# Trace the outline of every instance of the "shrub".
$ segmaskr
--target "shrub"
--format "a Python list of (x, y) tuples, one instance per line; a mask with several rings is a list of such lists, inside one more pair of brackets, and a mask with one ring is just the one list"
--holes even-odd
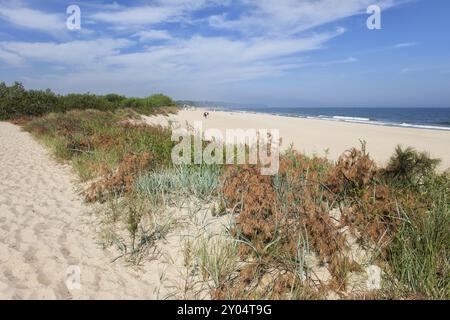
[(389, 187), (381, 182), (378, 177), (379, 170), (374, 162), (365, 151), (365, 144), (360, 151), (354, 147), (340, 156), (337, 162), (329, 172), (325, 182), (326, 185), (332, 193), (329, 195), (331, 199), (341, 204), (342, 210), (341, 222), (349, 227), (351, 232), (355, 235), (359, 234), (360, 240), (381, 245), (380, 241), (388, 241), (390, 236), (395, 229), (397, 221), (395, 216), (396, 206), (393, 190)]
[(69, 94), (65, 96), (61, 96), (59, 103), (61, 111), (68, 111), (77, 109), (80, 110), (93, 109), (103, 111), (114, 111), (120, 107), (120, 101), (109, 101), (106, 97), (94, 95), (94, 94), (87, 93), (85, 94)]
[(8, 87), (3, 81), (0, 85), (0, 120), (7, 120), (33, 116), (40, 116), (52, 112), (65, 112), (73, 110), (84, 110), (93, 109), (103, 111), (114, 111), (125, 108), (132, 108), (140, 113), (148, 115), (153, 114), (177, 112), (178, 109), (175, 103), (171, 98), (161, 94), (152, 95), (146, 98), (127, 98), (123, 96), (115, 94), (108, 94), (104, 96), (89, 93), (83, 94), (69, 94), (64, 96), (55, 94), (49, 90), (26, 90), (21, 83), (17, 82)]
[[(156, 94), (143, 99), (139, 98), (131, 98), (127, 99), (123, 102), (123, 106), (127, 108), (131, 108), (142, 114), (147, 115), (158, 113), (158, 108), (165, 107), (175, 107), (176, 103), (170, 98), (164, 95), (160, 94)], [(173, 112), (177, 109), (171, 109), (170, 112)]]
[[(364, 146), (362, 150), (352, 149), (344, 153), (335, 164), (319, 158), (309, 158), (292, 151), (281, 157), (279, 174), (273, 177), (260, 176), (257, 166), (229, 167), (223, 175), (223, 195), (226, 207), (238, 215), (231, 234), (240, 245), (240, 258), (247, 262), (236, 270), (234, 280), (213, 291), (215, 298), (285, 298), (314, 293), (304, 288), (315, 286), (311, 281), (307, 263), (309, 252), (314, 252), (333, 277), (326, 290), (331, 289), (345, 293), (347, 272), (358, 272), (362, 269), (347, 253), (349, 249), (342, 230), (347, 230), (356, 237), (356, 242), (373, 254), (379, 265), (384, 267), (400, 296), (417, 294), (424, 297), (448, 297), (449, 276), (447, 243), (448, 244), (450, 215), (448, 198), (450, 194), (448, 174), (439, 175), (434, 172), (434, 167), (419, 171), (422, 183), (418, 188), (406, 188), (384, 180), (385, 169), (377, 167), (366, 152)], [(340, 209), (340, 217), (335, 221), (330, 214), (331, 209)], [(324, 288), (319, 286), (315, 292), (320, 293)]]
[(421, 206), (404, 205), (400, 208), (402, 223), (387, 250), (387, 260), (392, 271), (392, 283), (402, 296), (415, 296), (442, 299), (450, 299), (450, 272), (449, 265), (450, 259), (448, 247), (450, 240), (450, 180), (448, 174), (432, 175), (425, 178), (419, 192), (415, 193), (416, 202)]
[(58, 157), (63, 160), (73, 160), (81, 176), (87, 180), (100, 176), (104, 178), (90, 190), (88, 200), (102, 200), (110, 193), (127, 192), (133, 187), (134, 179), (146, 168), (153, 170), (171, 165), (171, 151), (173, 146), (169, 129), (144, 125), (134, 125), (129, 122), (128, 114), (91, 110), (77, 111), (62, 113), (53, 113), (41, 118), (34, 119), (26, 125), (25, 129), (48, 142), (55, 151)]
[(353, 268), (351, 264), (342, 254), (346, 245), (343, 237), (329, 215), (330, 206), (327, 197), (329, 192), (323, 183), (330, 165), (326, 160), (318, 158), (309, 159), (295, 152), (291, 152), (281, 158), (279, 174), (274, 177), (260, 176), (257, 166), (231, 167), (223, 175), (223, 194), (227, 206), (239, 214), (231, 234), (240, 242), (240, 253), (243, 259), (252, 262), (238, 271), (238, 276), (234, 286), (230, 285), (214, 292), (219, 297), (234, 297), (237, 291), (242, 291), (254, 297), (285, 298), (293, 292), (302, 292), (305, 285), (310, 280), (305, 260), (310, 248), (317, 254), (335, 278), (337, 287), (345, 287), (345, 273), (342, 271), (344, 267)]
[(139, 173), (149, 167), (151, 163), (152, 157), (151, 153), (146, 152), (141, 155), (130, 154), (125, 156), (118, 168), (114, 171), (108, 170), (100, 180), (95, 182), (86, 190), (85, 195), (88, 202), (96, 202), (98, 201), (103, 202), (110, 196), (122, 196), (127, 194), (131, 194), (134, 190), (134, 183)]
[(438, 159), (433, 159), (425, 152), (417, 152), (414, 148), (410, 147), (404, 149), (400, 146), (397, 146), (395, 153), (391, 158), (384, 172), (385, 176), (395, 183), (406, 184), (415, 184), (419, 183), (427, 176), (433, 173), (441, 161)]
[(3, 83), (0, 84), (0, 120), (5, 120), (22, 117), (23, 116), (39, 116), (54, 110), (58, 108), (58, 97), (49, 90), (41, 91), (43, 90), (26, 90), (21, 83), (15, 82), (12, 86), (8, 87)]

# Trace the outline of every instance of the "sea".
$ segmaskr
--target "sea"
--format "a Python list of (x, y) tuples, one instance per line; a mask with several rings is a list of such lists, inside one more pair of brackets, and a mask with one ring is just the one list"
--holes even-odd
[(326, 121), (335, 121), (355, 123), (361, 123), (374, 125), (389, 126), (450, 131), (450, 108), (281, 108), (259, 107), (241, 107), (239, 108), (223, 108), (227, 110), (262, 113), (287, 116), (314, 119), (320, 119)]

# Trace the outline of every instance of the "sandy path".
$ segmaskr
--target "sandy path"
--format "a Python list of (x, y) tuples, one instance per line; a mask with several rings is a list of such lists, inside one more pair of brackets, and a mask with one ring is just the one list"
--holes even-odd
[[(144, 270), (131, 268), (120, 262), (110, 263), (115, 256), (101, 249), (97, 242), (93, 226), (88, 224), (92, 220), (86, 208), (74, 190), (73, 177), (69, 167), (57, 164), (40, 145), (18, 127), (8, 123), (0, 122), (0, 299), (63, 299), (158, 298), (160, 265), (150, 265)], [(81, 289), (68, 290), (66, 285), (67, 277), (67, 267), (76, 265), (81, 269)]]

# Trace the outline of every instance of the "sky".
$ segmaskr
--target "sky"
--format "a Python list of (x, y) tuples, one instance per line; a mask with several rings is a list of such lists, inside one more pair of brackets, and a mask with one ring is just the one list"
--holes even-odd
[[(0, 0), (0, 80), (9, 83), (20, 81), (28, 88), (44, 89), (49, 88), (59, 93), (88, 92), (103, 94), (112, 92), (141, 97), (161, 92), (181, 100), (198, 100), (221, 101), (284, 107), (450, 107), (450, 0), (176, 0), (130, 1)], [(66, 23), (69, 16), (66, 8), (71, 5), (78, 5), (81, 11), (81, 29), (69, 30)], [(381, 7), (381, 29), (370, 30), (366, 23), (370, 15), (366, 10), (371, 4)]]

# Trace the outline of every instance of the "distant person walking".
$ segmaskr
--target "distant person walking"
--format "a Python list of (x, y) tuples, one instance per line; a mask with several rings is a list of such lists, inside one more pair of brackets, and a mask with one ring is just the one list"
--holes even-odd
[(205, 119), (208, 119), (209, 115), (209, 112), (204, 112), (203, 116), (204, 116)]

